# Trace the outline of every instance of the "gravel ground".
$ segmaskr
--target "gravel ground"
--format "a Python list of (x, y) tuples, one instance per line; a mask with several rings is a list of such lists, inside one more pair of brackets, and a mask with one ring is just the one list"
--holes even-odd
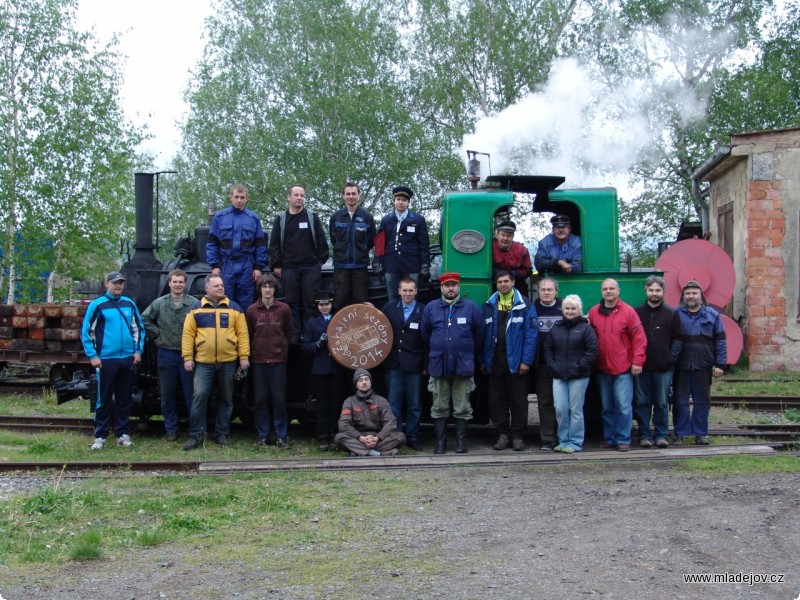
[[(800, 574), (796, 566), (800, 548), (800, 479), (795, 475), (712, 476), (688, 474), (659, 464), (653, 465), (476, 468), (391, 472), (385, 476), (400, 479), (414, 489), (410, 509), (391, 523), (364, 520), (364, 540), (343, 553), (375, 553), (370, 570), (346, 585), (334, 576), (324, 587), (294, 583), (291, 572), (273, 572), (269, 558), (277, 553), (305, 561), (314, 547), (265, 548), (256, 563), (229, 555), (197, 560), (214, 552), (188, 543), (138, 549), (94, 562), (47, 566), (47, 572), (0, 586), (4, 600), (194, 598), (521, 598), (554, 599), (575, 598), (630, 599), (759, 598), (795, 600), (800, 594)], [(783, 573), (784, 583), (742, 583), (684, 584), (683, 573), (731, 573)], [(442, 560), (448, 568), (403, 570), (393, 566), (392, 556), (421, 559), (413, 564)]]

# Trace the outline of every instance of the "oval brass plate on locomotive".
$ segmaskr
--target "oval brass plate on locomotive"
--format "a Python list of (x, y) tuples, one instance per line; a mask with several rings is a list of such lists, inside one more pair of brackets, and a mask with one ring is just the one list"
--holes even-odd
[(370, 369), (381, 364), (388, 356), (392, 348), (393, 340), (393, 333), (391, 325), (386, 316), (375, 307), (365, 304), (353, 304), (339, 310), (332, 318), (327, 329), (329, 351), (336, 361), (343, 366), (353, 370), (360, 368)]

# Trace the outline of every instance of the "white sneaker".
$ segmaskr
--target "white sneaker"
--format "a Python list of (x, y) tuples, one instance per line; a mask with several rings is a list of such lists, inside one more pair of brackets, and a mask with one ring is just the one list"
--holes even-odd
[(134, 445), (130, 438), (128, 434), (122, 434), (124, 435), (118, 437), (117, 440), (117, 444), (118, 446), (129, 447), (133, 445)]
[(93, 443), (90, 448), (92, 450), (102, 450), (107, 439), (98, 437), (99, 438), (95, 438)]

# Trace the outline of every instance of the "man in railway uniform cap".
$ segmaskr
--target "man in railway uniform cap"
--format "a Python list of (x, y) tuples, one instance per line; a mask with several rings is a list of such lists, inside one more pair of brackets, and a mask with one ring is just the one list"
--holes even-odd
[(472, 419), (472, 408), (469, 401), (469, 393), (474, 387), (475, 358), (483, 344), (485, 329), (481, 310), (474, 302), (460, 296), (460, 273), (449, 272), (439, 275), (441, 298), (427, 304), (423, 312), (421, 328), (423, 341), (427, 344), (428, 357), (429, 389), (435, 393), (431, 413), (435, 425), (436, 441), (435, 453), (440, 454), (446, 452), (446, 427), (451, 411), (455, 419), (458, 444), (456, 453), (467, 453), (466, 438), (468, 420)]
[(338, 424), (339, 431), (334, 440), (339, 447), (350, 452), (351, 456), (393, 456), (398, 454), (398, 448), (404, 444), (406, 439), (403, 433), (396, 431), (397, 424), (390, 405), (386, 399), (373, 392), (371, 374), (365, 369), (359, 368), (354, 372), (353, 383), (356, 388), (356, 394), (347, 398), (344, 402)]
[(528, 285), (527, 281), (532, 271), (531, 259), (528, 250), (523, 244), (513, 241), (516, 225), (511, 220), (504, 220), (498, 224), (493, 242), (493, 278), (496, 282), (498, 274), (502, 271), (510, 272), (514, 280), (514, 287), (521, 292), (524, 296), (528, 296)]
[(582, 269), (582, 247), (580, 237), (571, 233), (571, 222), (568, 216), (560, 214), (551, 218), (552, 232), (540, 241), (534, 258), (534, 262), (537, 270), (540, 274), (551, 273), (579, 273)]
[(327, 344), (327, 329), (332, 317), (332, 303), (334, 299), (334, 292), (326, 290), (319, 290), (314, 293), (314, 298), (319, 314), (307, 319), (303, 339), (303, 349), (305, 353), (312, 356), (311, 377), (313, 393), (317, 401), (317, 419), (316, 428), (320, 451), (338, 450), (338, 446), (333, 443), (333, 439), (338, 430), (337, 423), (341, 410), (342, 400), (348, 393), (345, 389), (347, 379), (345, 369), (332, 357)]
[(410, 277), (418, 284), (427, 282), (430, 276), (430, 258), (428, 229), (425, 217), (408, 209), (415, 192), (409, 187), (401, 184), (393, 188), (393, 211), (381, 219), (375, 240), (375, 257), (373, 263), (373, 271), (384, 276), (389, 301), (399, 302), (398, 286), (401, 278)]
[[(675, 396), (676, 398), (673, 415), (675, 435), (674, 445), (683, 445), (685, 436), (694, 435), (696, 445), (709, 445), (708, 432), (708, 420), (710, 405), (710, 389), (712, 377), (720, 377), (727, 362), (727, 345), (724, 327), (719, 313), (714, 309), (706, 305), (701, 285), (696, 281), (688, 281), (683, 288), (682, 304), (678, 311), (683, 331), (682, 345), (676, 366)], [(689, 410), (689, 399), (690, 395), (692, 399), (692, 411)]]
[(91, 450), (99, 450), (103, 448), (109, 433), (113, 413), (113, 426), (118, 446), (129, 447), (133, 445), (129, 435), (131, 429), (130, 416), (134, 378), (133, 366), (140, 363), (144, 347), (145, 331), (140, 313), (135, 303), (129, 298), (122, 295), (126, 280), (120, 272), (112, 271), (105, 278), (106, 293), (92, 302), (88, 307), (81, 331), (81, 339), (85, 353), (98, 375), (98, 388), (95, 403), (95, 438), (91, 446)]

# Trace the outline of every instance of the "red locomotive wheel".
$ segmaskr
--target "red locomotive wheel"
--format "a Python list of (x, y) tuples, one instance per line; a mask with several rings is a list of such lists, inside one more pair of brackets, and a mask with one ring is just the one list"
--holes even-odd
[(664, 272), (664, 277), (666, 285), (665, 296), (666, 303), (672, 306), (679, 306), (681, 299), (683, 286), (688, 282), (694, 280), (700, 284), (707, 303), (725, 307), (732, 297), (735, 284), (735, 272), (731, 258), (718, 246), (707, 241), (699, 239), (679, 241), (663, 253), (656, 263), (656, 269)]

